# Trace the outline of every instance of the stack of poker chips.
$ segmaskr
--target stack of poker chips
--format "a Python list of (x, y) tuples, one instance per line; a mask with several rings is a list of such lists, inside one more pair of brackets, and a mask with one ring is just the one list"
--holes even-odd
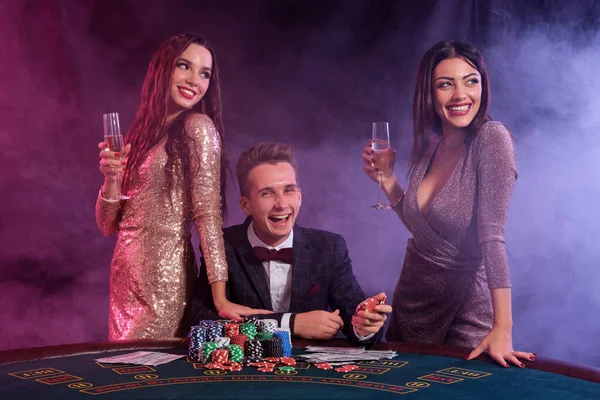
[(231, 322), (232, 323), (226, 323), (224, 326), (224, 336), (231, 338), (231, 337), (239, 334), (239, 324)]
[(246, 335), (247, 336), (247, 340), (254, 340), (256, 335), (257, 331), (256, 325), (251, 323), (242, 323), (239, 328), (240, 334)]
[(201, 325), (191, 327), (189, 338), (188, 354), (190, 358), (195, 361), (199, 361), (201, 359), (199, 355), (202, 346), (206, 341), (206, 328)]
[(212, 352), (211, 357), (211, 361), (214, 363), (223, 364), (227, 362), (229, 357), (229, 352), (227, 349), (219, 348), (221, 349), (216, 349)]
[(274, 333), (278, 328), (278, 321), (273, 319), (265, 319), (263, 320), (259, 320), (258, 323), (260, 331), (263, 332)]
[(224, 348), (228, 346), (229, 346), (230, 342), (231, 339), (228, 337), (219, 337), (212, 341), (215, 342), (218, 346), (218, 348)]
[(207, 324), (206, 329), (206, 337), (207, 341), (213, 341), (218, 338), (223, 336), (223, 323), (219, 321), (212, 321), (212, 323)]
[(243, 348), (239, 345), (235, 344), (232, 344), (228, 346), (228, 354), (229, 360), (238, 363), (242, 361), (244, 357), (244, 352)]
[(256, 335), (255, 339), (258, 340), (263, 341), (273, 337), (273, 334), (269, 332), (258, 332)]
[(263, 347), (263, 343), (259, 340), (249, 340), (246, 345), (246, 360), (250, 362), (257, 362), (261, 361), (264, 357)]
[(281, 339), (282, 347), (282, 352), (284, 357), (290, 357), (292, 353), (292, 345), (290, 335), (290, 330), (278, 329), (274, 332), (273, 337), (279, 338)]
[[(223, 320), (217, 321), (202, 321), (191, 329), (189, 336), (190, 340), (188, 351), (191, 360), (220, 365), (224, 363), (214, 361), (213, 356), (214, 350), (222, 349), (228, 352), (228, 363), (238, 363), (244, 360), (257, 362), (268, 357), (274, 358), (287, 357), (291, 356), (292, 347), (289, 330), (278, 329), (278, 321), (270, 319), (260, 320), (247, 318), (243, 324)], [(224, 355), (219, 355), (220, 360)], [(215, 354), (222, 354), (222, 351)]]
[(268, 339), (263, 342), (264, 357), (274, 357), (278, 358), (283, 357), (282, 340), (280, 337), (273, 336), (272, 338)]
[(217, 344), (213, 342), (207, 342), (202, 345), (201, 353), (202, 351), (202, 363), (206, 364), (207, 363), (211, 362), (212, 353), (216, 350), (218, 349)]
[(235, 344), (240, 346), (243, 349), (241, 350), (245, 350), (245, 346), (246, 342), (248, 339), (247, 335), (241, 334), (237, 335), (235, 335), (231, 337), (230, 342), (231, 344)]

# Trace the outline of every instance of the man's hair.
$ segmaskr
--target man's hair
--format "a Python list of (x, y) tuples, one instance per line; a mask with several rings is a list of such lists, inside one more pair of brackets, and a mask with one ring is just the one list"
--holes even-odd
[(294, 149), (290, 146), (286, 144), (277, 142), (271, 143), (261, 143), (254, 146), (249, 149), (242, 154), (239, 159), (236, 166), (236, 174), (240, 189), (241, 195), (245, 197), (249, 196), (249, 189), (248, 176), (251, 170), (256, 167), (263, 164), (269, 164), (273, 165), (282, 162), (289, 163), (294, 169), (296, 176), (296, 180), (298, 183), (298, 166), (295, 158)]

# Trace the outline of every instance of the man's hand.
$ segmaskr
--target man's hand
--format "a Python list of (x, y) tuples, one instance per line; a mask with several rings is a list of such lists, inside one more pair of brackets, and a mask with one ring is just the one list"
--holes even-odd
[(392, 307), (385, 304), (377, 304), (384, 301), (386, 297), (385, 293), (381, 293), (373, 297), (375, 301), (376, 307), (375, 305), (372, 311), (358, 307), (352, 319), (352, 324), (356, 333), (362, 336), (366, 336), (377, 333), (383, 326), (387, 318), (387, 314), (392, 313)]
[(332, 339), (343, 326), (343, 322), (339, 314), (339, 309), (332, 312), (318, 310), (309, 312), (297, 314), (294, 323), (294, 334), (299, 337), (307, 339), (314, 339), (327, 340)]

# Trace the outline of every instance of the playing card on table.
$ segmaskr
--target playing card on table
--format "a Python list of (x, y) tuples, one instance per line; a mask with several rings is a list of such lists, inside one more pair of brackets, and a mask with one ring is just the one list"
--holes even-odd
[(116, 356), (95, 359), (95, 361), (104, 363), (125, 364), (155, 366), (170, 362), (177, 359), (185, 357), (185, 355), (180, 355), (163, 353), (157, 352), (140, 351)]
[(308, 346), (304, 349), (309, 352), (331, 353), (342, 354), (360, 354), (365, 351), (365, 347), (339, 347), (317, 346)]

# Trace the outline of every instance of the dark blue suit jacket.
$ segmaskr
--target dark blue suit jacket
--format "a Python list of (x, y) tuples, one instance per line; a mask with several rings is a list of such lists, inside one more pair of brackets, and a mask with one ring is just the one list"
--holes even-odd
[[(320, 230), (295, 226), (293, 243), (294, 253), (292, 265), (292, 292), (289, 312), (299, 313), (317, 310), (340, 309), (340, 315), (344, 322), (343, 332), (350, 340), (357, 340), (351, 325), (351, 319), (357, 305), (366, 298), (353, 273), (345, 241), (341, 235)], [(262, 263), (255, 259), (246, 234), (250, 221), (248, 217), (244, 224), (232, 226), (224, 229), (226, 257), (228, 263), (229, 277), (227, 285), (227, 294), (230, 301), (253, 308), (272, 310), (268, 282)], [(188, 324), (197, 324), (199, 320), (219, 318), (213, 303), (211, 291), (208, 282), (204, 262), (202, 262), (193, 300), (188, 307)], [(281, 320), (282, 312), (259, 317)], [(366, 343), (374, 343), (381, 335), (381, 331)]]

